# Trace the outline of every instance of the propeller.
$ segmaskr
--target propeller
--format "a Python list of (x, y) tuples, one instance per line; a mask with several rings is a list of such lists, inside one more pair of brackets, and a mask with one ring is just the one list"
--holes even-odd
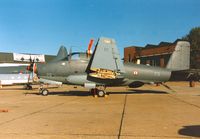
[(28, 79), (28, 83), (29, 85), (31, 78), (34, 82), (35, 78), (37, 78), (37, 67), (34, 59), (31, 58), (31, 55), (29, 61), (30, 59), (30, 64), (31, 65), (27, 66), (27, 70), (30, 71), (29, 77)]

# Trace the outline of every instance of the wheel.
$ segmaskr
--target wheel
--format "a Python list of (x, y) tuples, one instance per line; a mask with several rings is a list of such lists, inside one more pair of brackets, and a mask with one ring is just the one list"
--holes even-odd
[(30, 85), (28, 85), (27, 88), (27, 90), (32, 90), (32, 86)]
[(42, 89), (41, 92), (41, 93), (43, 96), (47, 96), (49, 93), (50, 92), (46, 89)]
[(195, 87), (195, 81), (190, 81), (189, 85), (190, 83), (190, 87)]
[(97, 90), (99, 91), (97, 92), (99, 97), (104, 97), (105, 95), (105, 91), (101, 90)]

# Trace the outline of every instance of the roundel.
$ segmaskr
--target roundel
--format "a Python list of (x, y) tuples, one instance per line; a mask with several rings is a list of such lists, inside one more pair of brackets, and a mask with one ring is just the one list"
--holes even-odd
[(138, 71), (133, 71), (133, 75), (138, 75)]

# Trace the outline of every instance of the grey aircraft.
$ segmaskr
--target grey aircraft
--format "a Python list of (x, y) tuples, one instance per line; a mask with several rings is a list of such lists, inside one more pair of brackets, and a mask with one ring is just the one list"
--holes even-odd
[[(91, 56), (87, 53), (68, 53), (65, 47), (61, 47), (56, 58), (52, 61), (46, 64), (36, 63), (36, 72), (37, 76), (41, 79), (56, 81), (61, 82), (64, 84), (77, 85), (83, 86), (86, 88), (90, 89), (91, 93), (96, 96), (102, 97), (107, 95), (105, 88), (111, 86), (128, 86), (131, 88), (135, 88), (140, 87), (145, 84), (154, 83), (162, 83), (173, 79), (172, 71), (180, 71), (184, 70), (189, 69), (190, 45), (188, 42), (182, 41), (176, 46), (175, 51), (171, 55), (168, 63), (166, 67), (167, 68), (163, 68), (146, 65), (140, 65), (132, 63), (123, 63), (120, 57), (118, 49), (117, 50), (115, 39), (100, 37), (97, 42), (94, 51)], [(40, 93), (43, 95), (48, 95), (49, 91), (45, 88), (41, 88)]]

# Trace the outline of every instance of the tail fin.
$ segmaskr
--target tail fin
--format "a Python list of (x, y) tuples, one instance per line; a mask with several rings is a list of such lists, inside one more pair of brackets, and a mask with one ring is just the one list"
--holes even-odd
[(57, 54), (57, 56), (52, 60), (55, 61), (61, 61), (59, 60), (67, 59), (68, 55), (67, 49), (63, 46), (61, 46)]
[(190, 43), (186, 41), (178, 41), (176, 45), (175, 50), (170, 57), (170, 58), (166, 67), (166, 68), (174, 71), (185, 70), (189, 69), (190, 67)]

